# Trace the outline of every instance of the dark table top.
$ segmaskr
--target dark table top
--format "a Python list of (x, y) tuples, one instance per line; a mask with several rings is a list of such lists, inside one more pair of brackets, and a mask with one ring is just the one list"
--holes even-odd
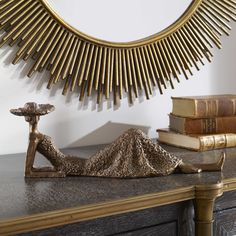
[[(175, 174), (164, 177), (129, 179), (120, 179), (88, 177), (73, 177), (50, 179), (51, 178), (37, 179), (33, 179), (24, 178), (24, 168), (25, 154), (17, 154), (0, 156), (0, 221), (18, 217), (34, 215), (40, 213), (77, 207), (82, 207), (90, 204), (103, 203), (109, 201), (113, 201), (135, 197), (154, 193), (163, 192), (194, 185), (213, 184), (226, 179), (236, 178), (236, 148), (225, 149), (227, 155), (223, 172), (207, 172), (196, 174)], [(222, 150), (217, 150), (205, 152), (195, 152), (177, 148), (164, 146), (169, 151), (189, 162), (207, 163), (217, 161)], [(81, 157), (87, 157), (101, 148), (101, 146), (93, 146), (62, 150), (66, 153), (78, 155)]]

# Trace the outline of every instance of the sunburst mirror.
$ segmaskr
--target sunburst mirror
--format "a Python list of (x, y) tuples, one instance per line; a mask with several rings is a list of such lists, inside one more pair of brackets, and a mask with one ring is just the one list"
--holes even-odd
[[(119, 42), (112, 38), (101, 39), (100, 35), (89, 31), (89, 26), (83, 25), (82, 12), (86, 16), (93, 16), (92, 28), (101, 29), (93, 25), (104, 26), (101, 16), (106, 16), (109, 11), (113, 17), (118, 16), (122, 26), (117, 27), (112, 23), (116, 29), (120, 28), (124, 29), (126, 25), (121, 19), (125, 13), (127, 2), (120, 0), (117, 7), (112, 3), (114, 8), (113, 13), (106, 9), (107, 5), (101, 6), (105, 3), (110, 5), (112, 1), (92, 1), (105, 10), (103, 14), (98, 7), (90, 4), (90, 8), (84, 9), (85, 3), (81, 8), (81, 12), (77, 11), (68, 18), (63, 13), (63, 4), (73, 12), (73, 3), (79, 4), (80, 0), (33, 0), (0, 0), (0, 27), (4, 32), (0, 42), (0, 46), (7, 44), (20, 46), (13, 61), (14, 65), (22, 59), (26, 61), (31, 57), (35, 61), (28, 73), (29, 78), (38, 72), (50, 70), (50, 77), (48, 81), (48, 89), (62, 80), (63, 84), (63, 94), (66, 95), (70, 91), (78, 90), (81, 102), (85, 96), (90, 96), (96, 92), (98, 104), (102, 101), (103, 97), (107, 99), (113, 97), (115, 103), (122, 98), (123, 93), (127, 93), (131, 103), (143, 90), (148, 100), (156, 88), (161, 92), (169, 86), (173, 88), (175, 80), (179, 82), (181, 74), (187, 79), (192, 73), (194, 68), (198, 70), (207, 61), (211, 61), (213, 46), (221, 48), (220, 36), (224, 34), (229, 35), (229, 22), (236, 19), (236, 0), (185, 0), (181, 1), (180, 7), (175, 9), (179, 15), (179, 19), (172, 19), (168, 13), (168, 7), (155, 15), (161, 15), (169, 21), (155, 19), (157, 27), (153, 28), (154, 32), (145, 32), (145, 22), (143, 29), (139, 23), (140, 36), (134, 37), (121, 32), (117, 36), (125, 35), (129, 38), (119, 37)], [(136, 0), (133, 4), (136, 9), (139, 3), (142, 8), (148, 6), (150, 11), (152, 1)], [(135, 27), (127, 23), (126, 32)], [(91, 14), (92, 5), (96, 11)], [(122, 6), (123, 11), (119, 11), (118, 6)], [(112, 18), (103, 19), (105, 23)], [(143, 33), (151, 35), (145, 38)], [(171, 5), (167, 0), (166, 6)], [(159, 1), (161, 7), (163, 1)], [(160, 27), (159, 21), (163, 23)], [(97, 11), (98, 15), (94, 16)], [(155, 14), (155, 10), (151, 15)]]

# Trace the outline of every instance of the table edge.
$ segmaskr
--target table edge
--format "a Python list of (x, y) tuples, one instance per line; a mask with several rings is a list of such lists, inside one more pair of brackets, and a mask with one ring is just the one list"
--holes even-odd
[[(76, 223), (84, 221), (96, 219), (108, 216), (111, 216), (150, 208), (160, 206), (191, 200), (195, 199), (196, 191), (197, 186), (191, 186), (179, 188), (172, 190), (132, 197), (119, 200), (109, 201), (102, 203), (94, 204), (90, 204), (80, 207), (71, 208), (60, 210), (52, 211), (44, 213), (35, 214), (31, 216), (21, 217), (14, 218), (6, 220), (0, 220), (0, 235), (8, 235), (33, 231), (45, 229), (64, 225)], [(226, 179), (221, 182), (209, 185), (200, 185), (206, 189), (209, 188), (218, 188), (222, 185), (222, 191), (225, 192), (231, 191), (236, 189), (236, 177), (231, 179)]]

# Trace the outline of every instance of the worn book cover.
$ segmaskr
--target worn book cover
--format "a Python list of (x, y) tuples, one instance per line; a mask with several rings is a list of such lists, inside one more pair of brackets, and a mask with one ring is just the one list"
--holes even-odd
[(170, 129), (180, 133), (187, 134), (210, 134), (229, 133), (236, 133), (236, 116), (232, 116), (205, 118), (192, 118), (176, 116), (170, 113), (169, 118), (169, 127)]
[(236, 134), (230, 133), (219, 134), (205, 135), (188, 135), (182, 134), (172, 131), (168, 129), (159, 129), (157, 130), (158, 136), (158, 141), (166, 144), (184, 148), (193, 150), (198, 151), (204, 151), (217, 149), (229, 147), (235, 147), (236, 145)]
[(223, 95), (200, 96), (178, 97), (172, 97), (173, 108), (172, 109), (172, 114), (177, 116), (197, 118), (202, 118), (220, 116), (232, 116), (236, 115), (236, 95), (230, 94), (225, 94)]

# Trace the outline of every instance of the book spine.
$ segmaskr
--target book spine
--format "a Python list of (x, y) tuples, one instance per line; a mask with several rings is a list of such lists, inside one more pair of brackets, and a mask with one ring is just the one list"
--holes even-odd
[(217, 135), (201, 136), (199, 137), (200, 145), (199, 151), (204, 151), (217, 149), (229, 147), (235, 147), (236, 145), (236, 134), (219, 134)]
[(170, 120), (169, 124), (171, 129), (184, 134), (211, 134), (230, 133), (236, 133), (236, 116), (223, 117), (207, 118), (195, 118), (197, 119), (185, 118), (171, 115), (169, 116)]
[[(208, 118), (206, 119), (199, 119), (199, 121), (201, 129), (199, 134), (204, 134), (219, 133), (219, 132), (222, 133), (228, 133), (228, 130), (227, 132), (225, 131), (220, 131), (218, 125), (216, 124), (218, 124), (216, 119), (214, 118)], [(192, 120), (188, 120), (190, 124), (191, 121)], [(191, 132), (191, 130), (188, 131)], [(198, 133), (198, 131), (195, 132)]]
[(195, 117), (205, 117), (224, 116), (231, 116), (236, 115), (236, 99), (228, 98), (229, 99), (226, 98), (222, 99), (215, 99), (195, 100)]
[(232, 131), (223, 131), (219, 130), (218, 124), (216, 119), (214, 118), (209, 118), (205, 119), (201, 119), (193, 120), (195, 119), (189, 120), (191, 119), (185, 120), (185, 133), (188, 134), (207, 134), (224, 133), (229, 133)]

